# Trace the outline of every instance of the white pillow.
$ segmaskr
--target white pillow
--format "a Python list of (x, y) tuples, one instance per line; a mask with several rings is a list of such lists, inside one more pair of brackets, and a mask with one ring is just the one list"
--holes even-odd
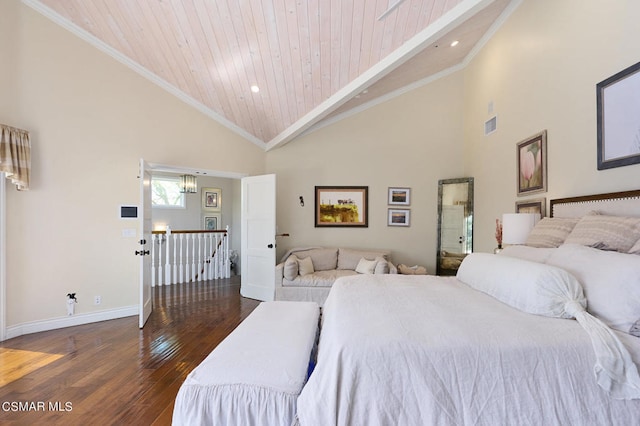
[(302, 259), (298, 259), (298, 263), (299, 273), (301, 276), (311, 274), (315, 272), (311, 257), (307, 257)]
[(540, 263), (545, 263), (555, 248), (544, 248), (532, 247), (524, 245), (510, 245), (502, 249), (499, 253), (500, 256), (507, 256)]
[(294, 280), (298, 275), (299, 269), (298, 262), (298, 258), (294, 255), (290, 255), (285, 262), (284, 266), (283, 271), (284, 278), (290, 281)]
[(640, 319), (640, 260), (637, 255), (606, 251), (575, 244), (565, 244), (555, 250), (546, 263), (557, 266), (571, 272), (582, 284), (588, 303), (587, 310), (612, 328), (628, 333), (633, 334), (632, 328)]
[(373, 274), (375, 270), (377, 262), (376, 260), (368, 260), (364, 258), (361, 258), (357, 265), (355, 270), (357, 273), (364, 274)]
[(589, 336), (596, 359), (594, 371), (598, 385), (614, 399), (640, 399), (640, 376), (629, 352), (612, 330), (601, 321), (585, 311), (586, 302), (581, 285), (575, 277), (565, 270), (552, 266), (504, 256), (476, 253), (468, 255), (460, 266), (457, 276), (459, 280), (516, 308), (529, 313), (553, 317), (568, 318), (575, 318)]
[(382, 257), (378, 257), (374, 260), (376, 261), (376, 265), (374, 270), (374, 274), (389, 274), (390, 272), (389, 262)]
[(529, 313), (551, 317), (573, 318), (573, 315), (564, 311), (567, 300), (575, 301), (585, 308), (586, 301), (580, 284), (577, 279), (563, 269), (543, 264), (515, 258), (484, 253), (472, 253), (465, 258), (457, 272), (457, 279), (478, 290), (490, 295), (499, 300), (517, 309)]

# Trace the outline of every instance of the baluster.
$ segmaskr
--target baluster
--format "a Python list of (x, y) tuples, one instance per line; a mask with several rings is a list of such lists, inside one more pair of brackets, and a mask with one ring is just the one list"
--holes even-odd
[(192, 268), (191, 276), (191, 280), (192, 282), (196, 280), (197, 275), (196, 274), (196, 252), (195, 248), (197, 235), (193, 233), (192, 238), (192, 259), (191, 270)]
[(222, 236), (222, 243), (223, 247), (222, 254), (222, 260), (224, 268), (224, 278), (228, 278), (231, 277), (231, 262), (229, 259), (229, 225), (226, 226), (226, 232)]
[(162, 244), (165, 238), (164, 234), (159, 234), (158, 247), (158, 285), (161, 286), (163, 285), (163, 281), (164, 277), (163, 273), (162, 252)]
[(213, 280), (217, 278), (215, 274), (215, 263), (214, 259), (215, 257), (215, 252), (217, 248), (216, 245), (216, 233), (212, 233), (208, 236), (210, 237), (211, 245), (211, 249), (209, 253), (209, 278)]
[(202, 253), (202, 242), (203, 234), (199, 232), (198, 237), (198, 263), (197, 267), (198, 275), (198, 281), (202, 281), (202, 275), (201, 271), (203, 270), (202, 259), (203, 258)]
[(211, 280), (211, 234), (204, 234), (204, 268), (202, 268), (202, 279), (206, 281)]
[(184, 283), (189, 282), (190, 271), (189, 256), (189, 239), (191, 234), (185, 234), (185, 247), (184, 268)]
[(151, 237), (151, 286), (154, 287), (156, 286), (156, 279), (155, 275), (156, 271), (155, 258), (155, 247), (157, 234), (152, 234)]
[(171, 275), (170, 254), (170, 250), (171, 230), (169, 226), (167, 226), (166, 236), (165, 241), (166, 246), (165, 261), (165, 285), (171, 284)]
[(183, 250), (184, 234), (180, 234), (180, 239), (179, 237), (180, 242), (179, 259), (179, 277), (178, 282), (183, 284), (184, 280), (184, 267)]
[(174, 273), (171, 280), (171, 284), (174, 284), (178, 282), (178, 234), (172, 234), (173, 240), (171, 245), (171, 249), (173, 252), (173, 265), (171, 265), (171, 271)]

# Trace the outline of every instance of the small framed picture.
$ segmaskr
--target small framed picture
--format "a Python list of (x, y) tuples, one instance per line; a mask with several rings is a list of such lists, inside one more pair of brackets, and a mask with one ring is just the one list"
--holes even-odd
[(544, 218), (546, 211), (546, 198), (540, 198), (534, 199), (520, 201), (516, 201), (515, 209), (515, 213), (536, 213), (540, 214), (540, 218)]
[(517, 144), (517, 169), (518, 173), (517, 192), (517, 196), (523, 196), (535, 193), (547, 191), (547, 131), (545, 130), (518, 143)]
[(202, 206), (203, 210), (214, 211), (221, 211), (221, 194), (222, 190), (218, 188), (202, 188)]
[(208, 231), (220, 229), (221, 225), (221, 220), (220, 215), (215, 214), (217, 215), (205, 215), (203, 219), (203, 229)]
[(410, 205), (410, 196), (411, 188), (388, 187), (388, 205), (402, 205), (406, 206)]
[(410, 209), (388, 209), (388, 226), (402, 226), (406, 227), (410, 226)]

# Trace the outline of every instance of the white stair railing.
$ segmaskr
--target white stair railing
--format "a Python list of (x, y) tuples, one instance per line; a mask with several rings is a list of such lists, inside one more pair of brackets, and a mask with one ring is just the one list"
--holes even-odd
[(226, 278), (230, 277), (231, 268), (229, 256), (229, 226), (224, 230), (171, 230), (168, 226), (166, 231), (153, 231), (151, 249), (151, 260), (152, 266), (151, 279), (152, 286), (157, 286)]

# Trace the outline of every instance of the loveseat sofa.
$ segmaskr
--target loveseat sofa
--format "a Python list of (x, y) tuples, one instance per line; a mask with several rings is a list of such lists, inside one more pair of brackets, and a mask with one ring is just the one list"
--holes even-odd
[(397, 269), (390, 260), (390, 252), (383, 250), (374, 250), (343, 248), (327, 248), (316, 247), (312, 248), (301, 248), (290, 250), (276, 267), (275, 272), (275, 300), (312, 301), (322, 306), (335, 280), (340, 277), (361, 274), (380, 274), (397, 273)]

